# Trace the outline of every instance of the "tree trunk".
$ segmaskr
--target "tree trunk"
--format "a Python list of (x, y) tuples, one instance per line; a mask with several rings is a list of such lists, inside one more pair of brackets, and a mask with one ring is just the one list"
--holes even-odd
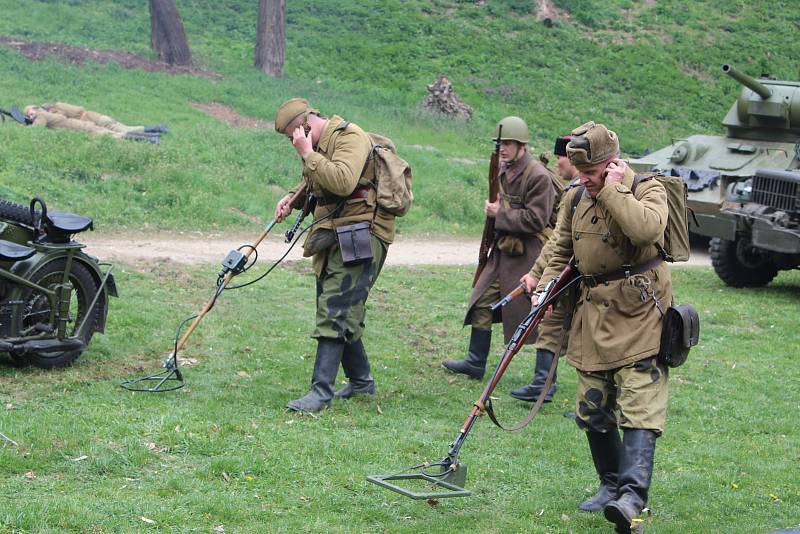
[(151, 48), (158, 53), (161, 60), (171, 65), (191, 65), (191, 54), (184, 28), (174, 0), (149, 0), (149, 6), (151, 22)]
[(268, 75), (277, 78), (282, 76), (285, 54), (285, 32), (286, 10), (286, 0), (260, 0), (257, 29), (257, 41), (255, 49), (255, 56), (254, 65)]

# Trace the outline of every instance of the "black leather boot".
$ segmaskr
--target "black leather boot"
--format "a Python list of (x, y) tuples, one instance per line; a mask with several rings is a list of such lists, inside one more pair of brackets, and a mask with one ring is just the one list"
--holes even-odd
[(599, 512), (603, 510), (605, 505), (617, 498), (618, 474), (622, 444), (618, 431), (615, 429), (604, 433), (600, 432), (586, 432), (595, 468), (600, 480), (600, 485), (596, 494), (580, 504), (579, 510), (589, 512)]
[(492, 334), (491, 330), (483, 330), (472, 328), (468, 353), (466, 359), (460, 360), (445, 360), (442, 365), (447, 369), (453, 372), (458, 373), (465, 374), (472, 378), (480, 380), (484, 377), (486, 364), (491, 344), (491, 338)]
[(127, 140), (142, 141), (146, 141), (154, 144), (158, 144), (160, 140), (160, 134), (155, 133), (133, 132), (128, 132), (121, 138)]
[(162, 123), (162, 124), (155, 125), (149, 126), (145, 126), (143, 131), (146, 133), (152, 133), (165, 134), (169, 133), (169, 129), (167, 125)]
[(311, 381), (311, 389), (304, 397), (290, 401), (286, 406), (290, 411), (310, 412), (317, 412), (329, 407), (333, 394), (333, 388), (345, 345), (343, 340), (328, 338), (319, 338), (314, 368)]
[[(510, 392), (511, 396), (522, 401), (535, 402), (544, 386), (551, 366), (555, 357), (554, 353), (544, 349), (537, 349), (536, 354), (536, 364), (534, 374), (531, 383), (520, 388), (515, 389)], [(553, 397), (556, 393), (557, 387), (556, 383), (557, 373), (555, 373), (550, 388), (544, 399), (544, 402), (551, 402)]]
[(345, 375), (350, 380), (346, 385), (334, 393), (334, 398), (341, 399), (347, 399), (351, 397), (355, 394), (375, 394), (375, 386), (374, 381), (370, 373), (370, 366), (367, 355), (364, 349), (361, 339), (358, 341), (345, 345), (342, 358), (342, 365)]
[(648, 492), (652, 476), (655, 445), (657, 436), (654, 431), (643, 429), (624, 429), (618, 484), (618, 498), (608, 503), (604, 508), (604, 514), (607, 520), (615, 524), (617, 533), (630, 533), (632, 520), (638, 516), (647, 504)]

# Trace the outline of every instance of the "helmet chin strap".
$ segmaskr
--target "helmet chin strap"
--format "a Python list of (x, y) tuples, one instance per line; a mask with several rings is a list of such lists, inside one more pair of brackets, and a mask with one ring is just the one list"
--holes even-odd
[(505, 164), (509, 167), (513, 165), (518, 161), (521, 149), (524, 153), (525, 149), (526, 145), (522, 144), (518, 144), (513, 158), (507, 161)]

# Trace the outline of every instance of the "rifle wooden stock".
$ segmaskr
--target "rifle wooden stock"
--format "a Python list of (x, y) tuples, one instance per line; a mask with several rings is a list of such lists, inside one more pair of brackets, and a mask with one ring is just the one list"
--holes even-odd
[[(478, 264), (473, 278), (472, 287), (475, 287), (480, 276), (488, 261), (494, 240), (494, 236), (495, 218), (487, 216), (485, 222), (479, 251)], [(499, 176), (499, 155), (501, 126), (495, 146), (495, 149), (490, 158), (489, 175), (489, 202), (496, 202), (499, 188), (498, 182)]]
[(490, 306), (491, 311), (495, 311), (497, 309), (502, 307), (511, 302), (521, 295), (528, 294), (527, 287), (524, 283), (520, 283), (517, 287), (499, 301), (495, 303)]

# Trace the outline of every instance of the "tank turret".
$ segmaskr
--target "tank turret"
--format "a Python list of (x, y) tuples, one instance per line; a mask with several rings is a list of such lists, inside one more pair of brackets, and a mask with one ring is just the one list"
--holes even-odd
[(723, 72), (741, 84), (743, 88), (737, 100), (731, 108), (723, 121), (730, 137), (769, 141), (796, 141), (800, 135), (800, 82), (769, 80), (765, 79), (757, 80), (735, 69), (728, 63), (722, 66)]

